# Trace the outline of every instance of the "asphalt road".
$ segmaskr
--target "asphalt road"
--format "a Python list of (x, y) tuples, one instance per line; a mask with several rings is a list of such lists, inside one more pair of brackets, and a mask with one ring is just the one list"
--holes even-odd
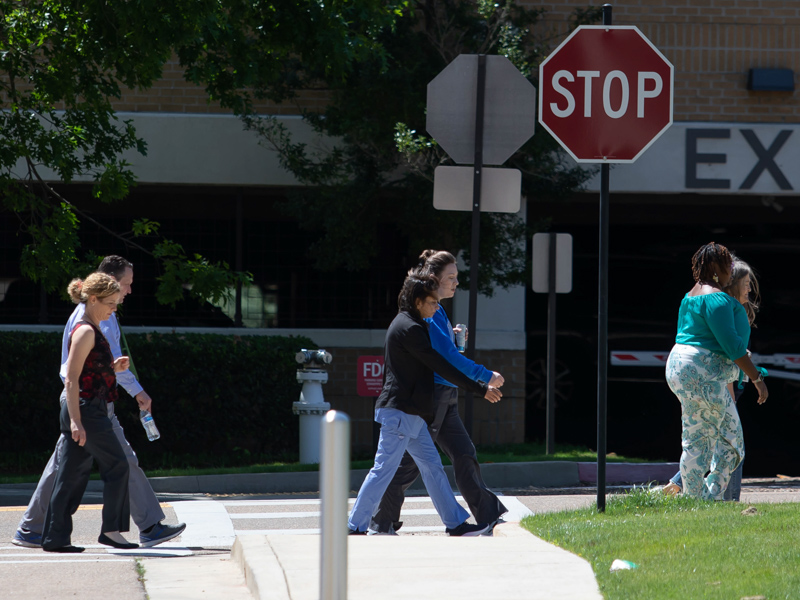
[[(20, 548), (10, 543), (27, 499), (26, 494), (0, 494), (0, 596), (4, 599), (58, 599), (71, 598), (129, 600), (169, 600), (224, 597), (228, 600), (246, 600), (250, 598), (240, 571), (230, 560), (230, 548), (236, 536), (267, 534), (278, 535), (298, 535), (318, 533), (320, 502), (315, 494), (245, 495), (214, 496), (197, 494), (161, 496), (168, 523), (183, 521), (188, 525), (183, 536), (152, 549), (125, 551), (109, 549), (96, 543), (100, 527), (100, 497), (89, 493), (74, 518), (73, 544), (87, 547), (86, 552), (76, 555), (49, 554), (37, 549)], [(566, 510), (592, 505), (596, 499), (595, 488), (547, 489), (504, 490), (503, 500), (510, 511), (506, 519), (515, 522), (527, 514)], [(404, 506), (402, 535), (444, 535), (444, 528), (427, 496), (411, 496)], [(800, 480), (748, 480), (743, 491), (742, 504), (769, 502), (800, 502)], [(139, 534), (134, 525), (127, 539), (136, 540)]]

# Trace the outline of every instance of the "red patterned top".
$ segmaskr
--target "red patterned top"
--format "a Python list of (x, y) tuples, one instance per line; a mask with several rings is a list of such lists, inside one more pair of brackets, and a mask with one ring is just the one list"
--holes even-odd
[(79, 377), (79, 398), (85, 399), (98, 398), (102, 399), (109, 403), (118, 399), (115, 373), (113, 367), (114, 360), (107, 340), (99, 329), (87, 321), (81, 319), (75, 326), (70, 334), (69, 346), (71, 346), (72, 337), (77, 329), (82, 325), (90, 325), (95, 333), (95, 341), (94, 346), (87, 357)]

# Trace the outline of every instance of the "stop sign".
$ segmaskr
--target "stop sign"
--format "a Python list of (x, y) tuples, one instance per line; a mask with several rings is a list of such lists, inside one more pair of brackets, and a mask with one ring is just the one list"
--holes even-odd
[(635, 26), (580, 26), (540, 65), (539, 121), (579, 163), (627, 163), (635, 161), (672, 123), (673, 103), (673, 66)]

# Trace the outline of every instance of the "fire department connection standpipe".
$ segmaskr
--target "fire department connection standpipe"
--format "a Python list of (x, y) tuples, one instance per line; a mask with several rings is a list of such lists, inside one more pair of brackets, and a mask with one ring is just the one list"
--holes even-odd
[(322, 384), (328, 382), (328, 374), (324, 367), (332, 362), (332, 355), (323, 349), (317, 350), (309, 350), (303, 349), (294, 356), (296, 360), (301, 366), (297, 372), (297, 381), (303, 384), (299, 401), (293, 403), (292, 412), (300, 416), (300, 427), (299, 431), (300, 447), (300, 463), (320, 463), (320, 441), (321, 423), (324, 416), (330, 408), (330, 404), (324, 401)]

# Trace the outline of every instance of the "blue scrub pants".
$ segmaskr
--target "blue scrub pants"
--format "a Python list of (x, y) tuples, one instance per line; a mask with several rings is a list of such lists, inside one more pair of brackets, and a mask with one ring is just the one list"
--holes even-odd
[(421, 417), (390, 408), (377, 408), (375, 414), (375, 421), (381, 424), (380, 436), (374, 465), (363, 482), (348, 520), (350, 530), (366, 531), (372, 518), (406, 451), (411, 455), (418, 467), (427, 491), (437, 512), (447, 528), (454, 529), (468, 519), (469, 513), (457, 503), (443, 468), (441, 460), (428, 431), (426, 422)]

